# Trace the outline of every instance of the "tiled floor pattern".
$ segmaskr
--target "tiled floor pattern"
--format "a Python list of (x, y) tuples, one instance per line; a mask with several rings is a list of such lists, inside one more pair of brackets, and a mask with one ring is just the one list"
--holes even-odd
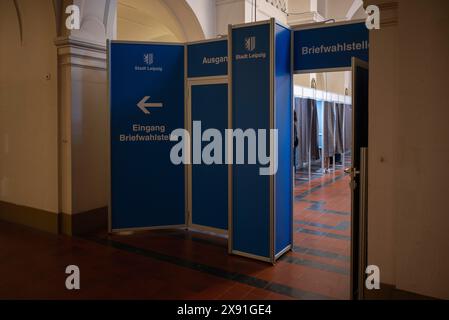
[[(180, 230), (172, 230), (136, 233), (132, 235), (108, 235), (104, 232), (81, 238), (71, 238), (46, 234), (6, 223), (0, 223), (0, 275), (9, 275), (0, 277), (0, 298), (13, 298), (112, 299), (248, 299), (252, 300), (267, 299), (347, 299), (349, 295), (349, 257), (350, 211), (348, 179), (340, 169), (333, 173), (322, 176), (318, 175), (310, 182), (298, 184), (295, 189), (294, 226), (294, 249), (280, 260), (276, 266), (228, 255), (226, 239)], [(71, 264), (79, 265), (81, 272), (81, 291), (65, 290), (65, 267)]]

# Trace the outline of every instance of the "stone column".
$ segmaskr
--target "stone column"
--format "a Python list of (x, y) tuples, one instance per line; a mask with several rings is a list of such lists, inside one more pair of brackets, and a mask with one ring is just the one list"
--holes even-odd
[(68, 4), (78, 4), (81, 10), (81, 30), (67, 30), (65, 26), (65, 13), (62, 14), (61, 30), (60, 35), (55, 41), (58, 56), (59, 128), (59, 138), (60, 232), (70, 235), (82, 233), (101, 227), (107, 227), (107, 212), (109, 192), (108, 181), (109, 151), (108, 120), (106, 39), (114, 34), (115, 1), (102, 0), (94, 1), (64, 1), (63, 12)]

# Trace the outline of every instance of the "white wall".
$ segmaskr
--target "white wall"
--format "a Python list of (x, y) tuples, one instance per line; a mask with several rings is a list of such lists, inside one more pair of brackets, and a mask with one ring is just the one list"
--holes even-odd
[(327, 0), (289, 0), (288, 3), (288, 12), (291, 13), (297, 13), (313, 11), (318, 12), (320, 15), (325, 16), (326, 12), (327, 2)]
[[(188, 1), (170, 0), (118, 0), (117, 5), (117, 40), (145, 41), (168, 42), (183, 42), (200, 40), (204, 39), (206, 32), (209, 37), (215, 37), (215, 1), (208, 1), (192, 0)], [(212, 13), (207, 11), (213, 9)]]
[[(275, 18), (278, 21), (282, 23), (287, 24), (287, 15), (278, 8), (272, 5), (271, 2), (267, 2), (264, 0), (258, 0), (257, 3), (251, 0), (245, 0), (245, 9), (246, 13), (245, 17), (245, 22), (253, 22), (256, 17), (256, 21), (260, 21), (267, 20), (271, 18)], [(254, 4), (256, 4), (256, 8), (257, 12), (255, 15), (254, 10)]]
[[(345, 17), (353, 2), (348, 0), (335, 0), (331, 1), (323, 0), (290, 0), (288, 3), (288, 10), (291, 14), (288, 18), (289, 23), (292, 25), (317, 22), (327, 19), (341, 20)], [(349, 89), (349, 93), (351, 93), (351, 72), (332, 72), (330, 73), (324, 73), (308, 75), (295, 76), (295, 84), (303, 86), (310, 87), (310, 79), (314, 77), (317, 81), (317, 85), (318, 89), (337, 93), (341, 95), (345, 94), (347, 88)], [(354, 18), (357, 19), (364, 15), (363, 9), (360, 9)]]
[[(449, 22), (447, 18), (449, 3), (443, 0), (399, 0), (399, 23), (395, 26), (383, 26), (381, 30), (372, 33), (370, 57), (370, 118), (369, 225), (369, 263), (379, 265), (381, 269), (381, 281), (395, 286), (399, 289), (443, 299), (449, 299), (449, 239), (448, 226), (449, 220), (446, 199), (449, 192), (448, 184), (449, 172), (445, 169), (449, 163), (449, 127), (446, 122), (449, 116), (445, 86), (449, 65), (447, 59), (449, 52)], [(393, 1), (374, 1), (384, 3)]]
[[(335, 19), (336, 21), (340, 21), (347, 20), (346, 16), (349, 10), (354, 2), (354, 0), (326, 0), (326, 17)], [(352, 19), (354, 20), (361, 19), (366, 19), (366, 14), (363, 8), (360, 8), (355, 14)]]
[(401, 0), (399, 14), (400, 27), (399, 34), (399, 66), (400, 70), (398, 135), (396, 179), (397, 208), (396, 227), (397, 258), (396, 267), (397, 286), (402, 289), (443, 298), (449, 299), (449, 211), (447, 203), (449, 192), (449, 170), (442, 169), (449, 166), (449, 112), (446, 89), (449, 51), (449, 2), (442, 0), (430, 0), (425, 2), (418, 0)]
[(324, 74), (325, 80), (325, 84), (326, 88), (328, 91), (337, 93), (341, 95), (345, 95), (345, 72), (329, 72)]
[(305, 12), (312, 11), (312, 8), (314, 0), (289, 0), (288, 3), (288, 12), (291, 13), (300, 13)]
[(144, 0), (119, 0), (117, 6), (117, 40), (172, 42), (186, 42), (186, 37), (181, 24), (176, 18), (168, 7), (161, 1), (153, 1), (149, 2)]
[(213, 38), (217, 37), (217, 25), (216, 4), (216, 0), (187, 0), (187, 2), (195, 13), (203, 29), (204, 34), (206, 39)]
[(54, 45), (58, 53), (59, 74), (60, 146), (60, 175), (61, 179), (60, 194), (60, 212), (67, 214), (78, 214), (105, 207), (108, 203), (108, 145), (107, 118), (108, 112), (107, 97), (106, 56), (106, 39), (114, 34), (116, 1), (99, 0), (94, 2), (78, 1), (81, 9), (81, 29), (68, 32), (64, 25), (61, 33), (63, 36), (58, 38)]
[(325, 17), (326, 15), (327, 17), (327, 0), (317, 0), (316, 9), (317, 7), (317, 12), (321, 15)]
[(107, 88), (105, 61), (102, 62), (102, 68), (93, 69), (88, 65), (92, 63), (86, 59), (86, 65), (73, 66), (70, 71), (71, 75), (71, 137), (70, 141), (71, 145), (71, 208), (63, 212), (73, 214), (85, 212), (107, 206), (109, 194), (108, 181), (108, 146), (109, 142), (107, 129), (108, 123)]
[[(56, 36), (56, 25), (51, 1), (18, 0), (20, 24), (13, 1), (0, 1), (0, 80), (0, 201), (7, 202), (53, 212), (58, 212), (58, 148), (57, 65), (56, 51), (53, 41)], [(20, 35), (20, 29), (22, 29), (22, 42)], [(48, 74), (50, 79), (45, 79)]]
[(394, 223), (396, 201), (395, 187), (395, 172), (397, 168), (396, 149), (398, 145), (396, 138), (399, 134), (397, 122), (400, 117), (398, 109), (398, 90), (399, 86), (398, 71), (398, 26), (382, 26), (382, 31), (370, 33), (370, 66), (369, 125), (369, 154), (368, 235), (368, 263), (379, 266), (381, 271), (381, 282), (392, 285), (396, 284), (396, 272), (394, 263), (396, 253)]
[(285, 24), (287, 23), (287, 15), (279, 9), (264, 0), (258, 0), (255, 13), (254, 7), (255, 1), (251, 0), (216, 0), (217, 33), (221, 35), (226, 35), (228, 32), (228, 24), (238, 24), (258, 21), (267, 20), (273, 17)]
[(327, 5), (326, 0), (288, 0), (288, 23), (293, 26), (301, 24), (313, 23), (316, 22), (323, 21), (326, 14), (326, 9)]
[(216, 0), (217, 34), (222, 35), (228, 35), (228, 24), (237, 24), (244, 23), (246, 19), (246, 13), (245, 0)]

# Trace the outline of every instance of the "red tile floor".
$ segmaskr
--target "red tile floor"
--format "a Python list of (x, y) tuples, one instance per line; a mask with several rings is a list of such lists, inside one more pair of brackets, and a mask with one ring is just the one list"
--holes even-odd
[[(295, 190), (294, 225), (294, 249), (286, 255), (274, 266), (227, 254), (226, 239), (214, 237), (205, 234), (175, 230), (135, 233), (131, 235), (108, 235), (104, 232), (82, 237), (55, 236), (0, 221), (0, 299), (238, 299), (258, 300), (265, 299), (347, 299), (349, 295), (349, 233), (350, 212), (348, 178), (339, 170), (324, 176), (314, 176), (312, 182), (302, 181), (303, 176), (299, 173)], [(72, 264), (79, 266), (81, 273), (81, 291), (69, 291), (65, 289), (65, 267)]]

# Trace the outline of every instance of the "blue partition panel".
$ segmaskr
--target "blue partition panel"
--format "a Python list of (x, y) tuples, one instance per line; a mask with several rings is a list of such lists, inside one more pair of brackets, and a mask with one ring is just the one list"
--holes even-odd
[[(192, 166), (192, 224), (224, 230), (228, 230), (228, 169), (226, 165), (214, 164), (212, 165), (203, 164)], [(209, 129), (218, 129), (224, 138), (228, 122), (227, 118), (228, 114), (228, 84), (208, 84), (206, 85), (193, 85), (191, 91), (191, 99), (192, 121), (201, 121), (201, 127), (203, 132)], [(202, 150), (208, 143), (202, 142)], [(221, 158), (224, 162), (224, 151)]]
[(277, 255), (289, 247), (293, 242), (292, 236), (293, 210), (292, 206), (293, 166), (292, 151), (293, 153), (292, 134), (293, 117), (292, 92), (291, 46), (291, 31), (282, 26), (276, 24), (275, 43), (275, 50), (276, 54), (275, 61), (275, 117), (276, 121), (275, 125), (278, 132), (278, 169), (275, 179), (275, 254)]
[(188, 78), (219, 76), (225, 76), (228, 72), (228, 41), (225, 39), (219, 40), (199, 43), (189, 44), (187, 50), (188, 58)]
[(352, 56), (358, 58), (364, 61), (368, 61), (369, 51), (369, 31), (366, 27), (365, 22), (361, 23), (353, 23), (333, 26), (331, 25), (298, 30), (294, 32), (294, 70), (299, 73), (304, 72), (332, 69), (345, 68), (350, 69)]
[[(232, 30), (232, 101), (233, 129), (252, 129), (270, 129), (270, 24), (263, 24), (236, 28)], [(245, 255), (268, 259), (270, 258), (270, 176), (260, 176), (259, 165), (233, 165), (232, 185), (233, 191), (232, 200), (232, 252), (241, 253)]]
[(175, 166), (170, 161), (170, 149), (175, 144), (169, 141), (170, 132), (175, 129), (184, 127), (184, 45), (164, 45), (133, 43), (111, 42), (109, 55), (110, 91), (111, 168), (111, 229), (116, 230), (161, 227), (185, 224), (185, 179), (184, 166)]

